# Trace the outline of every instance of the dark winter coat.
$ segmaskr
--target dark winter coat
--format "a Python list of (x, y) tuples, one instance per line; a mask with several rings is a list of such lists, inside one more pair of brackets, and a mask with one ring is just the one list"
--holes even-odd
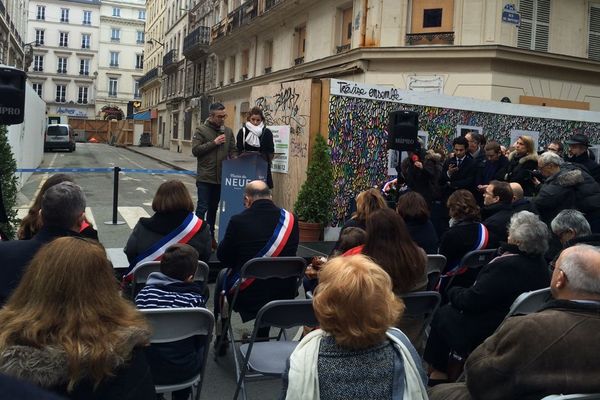
[(488, 160), (484, 160), (482, 164), (483, 165), (478, 176), (476, 180), (476, 185), (487, 185), (490, 181), (495, 180), (503, 181), (505, 177), (506, 173), (506, 169), (509, 162), (507, 157), (503, 155), (500, 155), (499, 159), (493, 162)]
[(412, 159), (407, 158), (402, 161), (402, 173), (405, 179), (406, 185), (412, 190), (422, 195), (429, 205), (432, 201), (440, 199), (440, 190), (439, 181), (442, 169), (441, 156), (430, 150), (425, 153), (424, 157), (421, 161), (424, 168), (416, 168)]
[(445, 195), (445, 198), (449, 197), (455, 190), (463, 189), (476, 193), (475, 184), (475, 180), (477, 172), (475, 162), (470, 155), (466, 155), (456, 172), (450, 176), (448, 176), (448, 169), (451, 164), (458, 165), (456, 157), (454, 157), (447, 159), (443, 166), (440, 178), (440, 184)]
[(437, 254), (439, 241), (437, 234), (433, 225), (429, 219), (425, 221), (416, 221), (405, 219), (406, 226), (413, 241), (428, 254)]
[(540, 187), (539, 193), (533, 200), (534, 205), (539, 212), (542, 220), (548, 224), (562, 209), (576, 209), (585, 214), (587, 218), (600, 216), (600, 185), (586, 172), (574, 164), (565, 163), (561, 167), (560, 171), (547, 179)]
[(483, 224), (488, 228), (490, 234), (489, 245), (490, 248), (495, 248), (502, 242), (506, 242), (508, 235), (508, 226), (510, 219), (514, 212), (512, 204), (507, 204), (497, 203), (492, 205), (486, 206), (482, 209)]
[(577, 164), (583, 167), (585, 171), (589, 173), (595, 181), (600, 183), (600, 165), (595, 161), (590, 158), (588, 151), (585, 152), (577, 156), (572, 157), (568, 157), (564, 160), (571, 163)]
[(533, 178), (532, 171), (537, 169), (537, 154), (531, 154), (520, 156), (514, 151), (509, 154), (508, 160), (509, 159), (504, 180), (508, 182), (515, 182), (520, 184), (523, 189), (524, 196), (533, 196), (535, 187), (534, 186), (532, 178)]
[[(447, 261), (445, 270), (441, 272), (446, 272), (457, 266), (464, 255), (471, 251), (475, 250), (479, 241), (480, 225), (479, 221), (470, 220), (467, 220), (457, 223), (451, 227), (442, 236), (440, 240), (439, 253), (445, 256)], [(489, 240), (487, 245), (481, 249), (489, 248)]]
[[(236, 145), (232, 130), (225, 126), (223, 132), (218, 130), (207, 120), (196, 128), (192, 143), (192, 153), (197, 159), (197, 181), (212, 184), (221, 184), (222, 162), (229, 157), (235, 156), (236, 152)], [(215, 144), (214, 140), (224, 132), (226, 139), (224, 143), (219, 145)]]
[(268, 164), (267, 173), (267, 184), (269, 188), (273, 188), (273, 183), (271, 169), (271, 161), (275, 153), (273, 135), (270, 129), (264, 127), (259, 140), (260, 142), (260, 147), (255, 147), (250, 145), (245, 142), (245, 136), (247, 133), (247, 129), (243, 126), (238, 132), (236, 138), (237, 153), (241, 154), (245, 152), (259, 152)]

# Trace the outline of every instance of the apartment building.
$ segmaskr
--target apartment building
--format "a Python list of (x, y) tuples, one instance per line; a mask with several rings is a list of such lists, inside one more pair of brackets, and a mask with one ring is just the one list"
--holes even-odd
[(19, 68), (23, 68), (27, 50), (25, 44), (27, 29), (27, 2), (24, 0), (0, 0), (0, 64), (9, 65)]
[(31, 0), (29, 4), (28, 41), (33, 43), (33, 56), (28, 75), (34, 89), (47, 104), (49, 116), (64, 116), (84, 118), (95, 118), (95, 85), (98, 74), (98, 60), (100, 12), (100, 0), (47, 0), (43, 1)]
[(126, 115), (128, 102), (141, 99), (139, 87), (139, 80), (143, 76), (145, 35), (146, 8), (144, 0), (102, 0), (100, 8), (100, 24), (98, 58), (98, 69), (96, 107), (96, 114), (100, 113), (102, 108), (106, 106), (119, 107)]
[(218, 21), (212, 28), (211, 52), (217, 58), (216, 85), (208, 94), (227, 103), (232, 119), (229, 124), (239, 126), (247, 109), (252, 87), (269, 83), (291, 81), (296, 79), (333, 77), (371, 84), (391, 85), (399, 89), (421, 91), (495, 101), (595, 110), (600, 110), (600, 0), (383, 0), (379, 1), (367, 0), (221, 0), (214, 8)]

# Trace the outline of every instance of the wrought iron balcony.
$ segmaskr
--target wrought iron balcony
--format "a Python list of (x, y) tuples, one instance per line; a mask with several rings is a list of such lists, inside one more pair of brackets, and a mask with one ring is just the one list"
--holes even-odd
[(240, 27), (247, 24), (258, 16), (258, 0), (250, 0), (240, 6), (227, 15), (227, 17), (218, 24), (213, 26), (211, 34), (213, 40), (219, 39), (227, 34)]
[(431, 32), (429, 33), (420, 33), (406, 34), (406, 45), (436, 45), (434, 44), (453, 45), (454, 43), (454, 32)]
[(207, 51), (210, 44), (211, 28), (203, 26), (199, 26), (190, 33), (184, 38), (183, 45), (183, 53), (186, 58), (194, 60), (199, 58), (207, 54)]
[(163, 65), (162, 65), (164, 73), (168, 73), (177, 68), (177, 53), (176, 49), (172, 49), (163, 56)]
[(139, 87), (142, 87), (148, 83), (156, 79), (158, 79), (159, 75), (159, 67), (155, 67), (149, 71), (139, 79)]

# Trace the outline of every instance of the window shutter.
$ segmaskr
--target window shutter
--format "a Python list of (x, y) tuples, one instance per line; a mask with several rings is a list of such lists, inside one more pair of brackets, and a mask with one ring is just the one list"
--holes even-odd
[(537, 0), (536, 15), (536, 22), (535, 37), (534, 50), (548, 52), (549, 33), (550, 11), (550, 0)]
[(591, 5), (590, 10), (589, 35), (588, 53), (588, 57), (593, 60), (600, 61), (600, 3), (595, 5)]
[(517, 47), (533, 50), (548, 52), (550, 12), (550, 4), (551, 0), (520, 0), (519, 10), (521, 15), (521, 23), (518, 30)]
[(517, 47), (527, 49), (531, 49), (532, 36), (533, 30), (533, 0), (521, 0), (519, 5), (519, 9), (521, 20), (518, 31)]

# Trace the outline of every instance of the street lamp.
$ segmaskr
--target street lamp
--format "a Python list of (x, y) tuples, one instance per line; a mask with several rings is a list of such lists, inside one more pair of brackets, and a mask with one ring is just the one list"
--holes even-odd
[(152, 45), (155, 43), (161, 46), (162, 47), (164, 47), (164, 44), (159, 41), (155, 39), (152, 39), (152, 38), (146, 41), (148, 42), (145, 43)]

